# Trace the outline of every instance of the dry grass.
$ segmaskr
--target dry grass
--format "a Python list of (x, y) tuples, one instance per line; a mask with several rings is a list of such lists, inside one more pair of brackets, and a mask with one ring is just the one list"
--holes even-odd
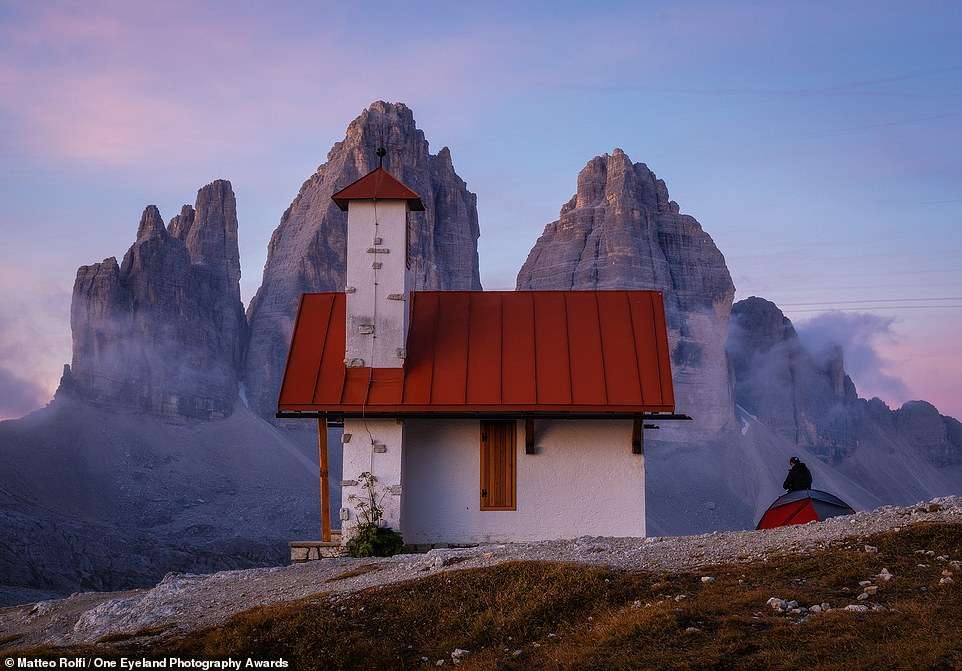
[(98, 643), (102, 644), (123, 642), (133, 639), (154, 637), (165, 633), (175, 627), (175, 624), (167, 623), (148, 627), (128, 632), (121, 632), (110, 634), (99, 639)]
[[(471, 650), (458, 669), (846, 669), (962, 669), (962, 572), (950, 586), (937, 585), (945, 563), (913, 553), (921, 549), (962, 559), (962, 525), (918, 526), (869, 539), (880, 553), (864, 553), (861, 543), (797, 557), (784, 557), (748, 565), (717, 567), (698, 575), (629, 573), (574, 565), (528, 562), (437, 574), (417, 581), (380, 588), (345, 597), (322, 597), (240, 613), (224, 624), (177, 639), (149, 643), (123, 642), (75, 651), (84, 653), (276, 658), (287, 658), (295, 669), (386, 669), (433, 668), (439, 658), (450, 668), (450, 652), (459, 647)], [(772, 595), (809, 605), (828, 601), (834, 608), (856, 602), (859, 581), (877, 574), (884, 565), (896, 576), (872, 599), (889, 610), (873, 613), (829, 612), (798, 624), (798, 618), (774, 614), (764, 603)], [(699, 575), (715, 575), (714, 583), (701, 583)]]
[(2, 650), (6, 647), (10, 647), (15, 642), (22, 637), (19, 635), (7, 635), (5, 636), (0, 636), (0, 650)]
[(366, 564), (362, 564), (354, 568), (345, 571), (328, 579), (326, 582), (334, 582), (378, 571), (384, 568), (383, 564), (371, 563)]

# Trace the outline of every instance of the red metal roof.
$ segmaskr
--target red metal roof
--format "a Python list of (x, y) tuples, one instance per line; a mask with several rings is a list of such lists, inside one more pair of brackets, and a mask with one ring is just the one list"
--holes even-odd
[(279, 414), (295, 411), (353, 415), (456, 414), (631, 414), (675, 412), (663, 299), (658, 291), (462, 291), (440, 292), (414, 292), (410, 299), (411, 320), (404, 368), (346, 368), (345, 363), (345, 293), (303, 294), (278, 403)]
[(346, 211), (350, 200), (371, 200), (375, 199), (388, 200), (407, 200), (411, 211), (424, 211), (424, 206), (419, 195), (392, 175), (381, 166), (330, 196), (340, 209)]

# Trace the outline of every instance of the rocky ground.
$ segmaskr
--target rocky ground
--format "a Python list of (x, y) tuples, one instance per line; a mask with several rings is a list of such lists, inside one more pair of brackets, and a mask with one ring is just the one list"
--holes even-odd
[[(152, 587), (170, 571), (201, 573), (278, 565), (286, 560), (288, 540), (317, 534), (318, 475), (316, 437), (310, 430), (276, 429), (239, 403), (229, 419), (173, 423), (138, 412), (93, 405), (73, 398), (58, 398), (53, 404), (22, 419), (0, 423), (0, 606), (61, 597), (80, 591), (113, 591)], [(332, 453), (332, 470), (340, 476), (340, 452)]]
[[(401, 555), (385, 559), (335, 559), (288, 566), (220, 572), (207, 575), (169, 574), (154, 588), (121, 592), (90, 592), (74, 594), (67, 598), (0, 609), (0, 648), (5, 640), (21, 645), (75, 645), (115, 639), (137, 631), (166, 636), (195, 630), (224, 622), (234, 614), (259, 606), (292, 601), (321, 593), (349, 593), (458, 569), (484, 567), (515, 561), (570, 562), (632, 571), (689, 572), (715, 565), (764, 562), (788, 554), (810, 554), (841, 545), (872, 553), (872, 546), (860, 546), (860, 539), (881, 532), (897, 532), (923, 522), (962, 523), (962, 497), (946, 497), (909, 507), (890, 506), (822, 522), (767, 531), (743, 531), (679, 537), (621, 539), (585, 537), (566, 541), (491, 545), (462, 549), (436, 549), (425, 554)], [(920, 557), (919, 563), (950, 571), (962, 557)], [(797, 604), (779, 601), (780, 595), (771, 595), (776, 599), (769, 606), (791, 614), (806, 615)], [(853, 592), (850, 606), (868, 601)]]

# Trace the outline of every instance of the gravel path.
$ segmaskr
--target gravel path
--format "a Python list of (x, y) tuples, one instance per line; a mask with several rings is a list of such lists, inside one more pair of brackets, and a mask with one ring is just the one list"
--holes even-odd
[(962, 497), (953, 496), (909, 507), (889, 506), (827, 521), (766, 531), (716, 532), (700, 536), (633, 538), (585, 537), (573, 540), (490, 545), (464, 549), (436, 549), (425, 554), (401, 555), (386, 559), (333, 559), (280, 567), (221, 572), (207, 575), (169, 574), (154, 588), (110, 593), (78, 593), (67, 598), (0, 610), (0, 639), (18, 635), (16, 646), (41, 643), (61, 645), (96, 642), (99, 638), (148, 629), (167, 634), (213, 625), (254, 606), (290, 601), (322, 592), (344, 593), (421, 577), (432, 572), (493, 565), (512, 560), (566, 561), (628, 569), (665, 571), (692, 570), (700, 566), (753, 561), (771, 553), (783, 554), (802, 553), (827, 547), (836, 542), (929, 521), (962, 523)]

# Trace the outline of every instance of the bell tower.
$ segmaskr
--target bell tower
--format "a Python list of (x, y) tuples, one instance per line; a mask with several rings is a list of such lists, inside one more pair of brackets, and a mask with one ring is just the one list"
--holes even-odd
[[(348, 367), (403, 368), (408, 325), (408, 301), (413, 282), (408, 266), (408, 212), (425, 210), (419, 195), (380, 166), (331, 196), (334, 202), (348, 213), (346, 271), (346, 335), (345, 362)], [(382, 157), (384, 150), (379, 148), (377, 156)]]

